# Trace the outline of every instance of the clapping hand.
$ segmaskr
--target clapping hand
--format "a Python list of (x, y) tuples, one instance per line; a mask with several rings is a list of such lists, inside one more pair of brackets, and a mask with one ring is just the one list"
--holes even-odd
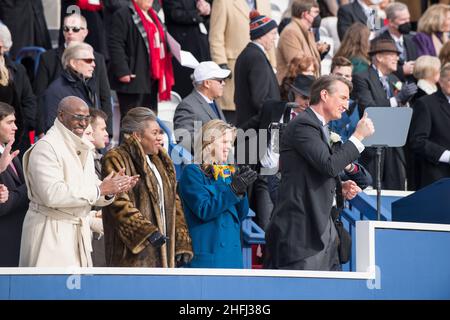
[(209, 15), (211, 11), (211, 7), (209, 3), (204, 0), (197, 0), (197, 2), (196, 6), (200, 16), (205, 16)]
[(101, 195), (113, 195), (124, 192), (128, 192), (132, 188), (134, 187), (139, 179), (139, 175), (131, 176), (125, 175), (125, 168), (121, 168), (118, 173), (112, 172), (103, 180), (99, 187), (100, 189)]
[(243, 196), (247, 191), (248, 186), (250, 186), (257, 178), (257, 173), (247, 166), (243, 166), (232, 176), (232, 180), (230, 186), (232, 190), (235, 194), (239, 196)]
[(350, 200), (354, 198), (358, 193), (362, 191), (362, 190), (354, 181), (350, 180), (342, 182), (342, 194), (346, 200)]
[(417, 93), (418, 89), (417, 85), (415, 83), (411, 82), (412, 83), (405, 83), (402, 88), (398, 94), (396, 98), (399, 103), (401, 104), (405, 104)]
[(11, 149), (14, 142), (14, 139), (10, 140), (12, 141), (9, 141), (4, 150), (0, 158), (0, 173), (6, 170), (6, 169), (11, 163), (14, 158), (18, 155), (20, 151), (18, 150), (15, 151), (11, 153)]
[(8, 190), (6, 186), (2, 184), (0, 184), (0, 203), (4, 203), (8, 200), (9, 194)]

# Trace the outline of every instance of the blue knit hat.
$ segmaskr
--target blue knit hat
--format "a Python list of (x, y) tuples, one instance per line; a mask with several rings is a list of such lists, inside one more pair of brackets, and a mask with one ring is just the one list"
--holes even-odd
[(258, 11), (254, 10), (250, 12), (250, 36), (251, 40), (254, 40), (260, 38), (273, 29), (277, 28), (277, 24), (274, 20), (269, 17), (262, 15), (258, 12)]

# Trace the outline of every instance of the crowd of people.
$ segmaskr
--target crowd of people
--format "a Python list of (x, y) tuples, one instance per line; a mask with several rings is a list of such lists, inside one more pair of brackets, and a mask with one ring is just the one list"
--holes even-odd
[[(270, 0), (159, 0), (87, 1), (62, 1), (60, 45), (51, 49), (41, 0), (7, 2), (0, 0), (0, 239), (0, 266), (45, 267), (70, 267), (74, 266), (243, 268), (241, 226), (251, 207), (256, 213), (255, 222), (265, 231), (266, 243), (260, 251), (265, 269), (338, 270), (349, 260), (350, 242), (339, 218), (346, 202), (376, 182), (375, 148), (365, 147), (362, 141), (384, 126), (375, 127), (365, 110), (370, 107), (413, 108), (413, 115), (406, 146), (382, 149), (381, 180), (382, 189), (417, 190), (450, 175), (450, 135), (444, 133), (450, 119), (450, 8), (447, 1), (429, 5), (414, 24), (406, 1), (355, 0), (351, 1), (291, 0), (280, 24), (271, 18)], [(192, 164), (175, 164), (164, 143), (166, 134), (158, 123), (158, 101), (170, 100), (172, 90), (182, 97), (173, 117), (175, 141), (193, 155)], [(46, 49), (33, 69), (13, 61), (21, 47), (33, 45)], [(176, 41), (200, 62), (194, 69), (183, 66), (176, 56)], [(34, 22), (21, 29), (11, 16), (19, 13)], [(110, 147), (112, 136), (120, 135), (119, 146)], [(119, 133), (113, 123), (114, 117), (120, 118)], [(113, 113), (114, 102), (118, 103), (120, 115)], [(64, 11), (77, 4), (78, 12)], [(175, 166), (182, 171), (178, 182)]]

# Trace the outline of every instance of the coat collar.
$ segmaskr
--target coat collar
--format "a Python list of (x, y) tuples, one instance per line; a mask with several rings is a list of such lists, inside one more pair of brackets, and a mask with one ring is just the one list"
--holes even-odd
[(246, 2), (247, 1), (237, 0), (233, 0), (233, 5), (237, 8), (240, 13), (244, 15), (248, 20), (249, 18), (249, 13), (250, 11), (248, 6)]
[(200, 107), (212, 118), (210, 119), (215, 119), (216, 117), (215, 113), (214, 113), (209, 104), (205, 99), (198, 91), (194, 89), (194, 95), (197, 100), (200, 103)]

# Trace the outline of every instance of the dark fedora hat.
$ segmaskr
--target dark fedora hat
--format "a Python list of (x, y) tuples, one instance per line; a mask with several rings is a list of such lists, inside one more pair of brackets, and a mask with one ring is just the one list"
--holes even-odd
[(311, 86), (315, 79), (315, 77), (310, 75), (305, 75), (301, 74), (296, 77), (291, 85), (290, 85), (294, 92), (298, 94), (302, 95), (306, 97), (310, 97), (310, 92)]
[(398, 54), (400, 54), (400, 52), (397, 47), (394, 41), (390, 39), (382, 38), (375, 38), (370, 42), (370, 46), (369, 55), (373, 55), (377, 53), (388, 52), (394, 52)]

